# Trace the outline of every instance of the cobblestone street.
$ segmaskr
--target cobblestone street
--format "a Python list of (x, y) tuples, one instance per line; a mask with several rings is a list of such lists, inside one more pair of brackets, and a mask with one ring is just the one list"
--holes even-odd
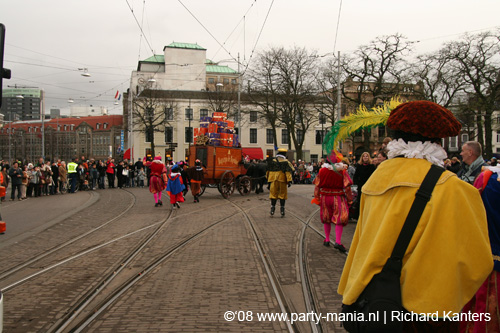
[[(199, 203), (193, 203), (190, 194), (180, 209), (172, 211), (169, 204), (155, 208), (151, 195), (147, 189), (115, 189), (33, 199), (23, 202), (10, 202), (2, 204), (2, 214), (7, 222), (7, 233), (0, 236), (0, 287), (4, 294), (4, 332), (65, 332), (79, 328), (83, 331), (114, 332), (121, 331), (160, 332), (285, 332), (289, 331), (308, 332), (315, 331), (311, 320), (298, 317), (311, 311), (305, 300), (302, 276), (307, 276), (315, 306), (313, 312), (323, 315), (340, 312), (341, 300), (336, 290), (346, 256), (332, 247), (324, 247), (318, 206), (310, 204), (313, 189), (312, 185), (297, 185), (290, 188), (285, 217), (270, 217), (268, 193), (244, 196), (235, 193), (229, 200), (223, 199), (216, 189), (207, 189)], [(324, 332), (343, 332), (340, 323), (323, 319), (320, 324)], [(343, 242), (348, 248), (356, 225), (351, 223), (344, 229)], [(258, 317), (281, 313), (298, 316), (296, 321)], [(37, 220), (37, 225), (27, 229), (18, 226), (9, 234), (11, 224)], [(302, 273), (300, 259), (303, 255), (308, 270)], [(53, 206), (45, 215), (38, 212)], [(57, 201), (64, 202), (65, 206), (57, 205)]]

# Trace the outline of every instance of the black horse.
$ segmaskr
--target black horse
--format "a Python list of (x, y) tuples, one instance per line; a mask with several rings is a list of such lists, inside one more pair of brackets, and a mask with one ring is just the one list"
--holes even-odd
[(258, 194), (264, 192), (263, 187), (267, 181), (266, 174), (267, 164), (264, 162), (259, 162), (257, 163), (253, 162), (248, 165), (244, 165), (247, 169), (246, 175), (251, 178), (251, 192), (255, 189), (255, 193)]

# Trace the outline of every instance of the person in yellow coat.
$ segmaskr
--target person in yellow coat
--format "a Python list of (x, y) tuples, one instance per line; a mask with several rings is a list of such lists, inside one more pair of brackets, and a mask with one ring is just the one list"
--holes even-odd
[(290, 187), (292, 183), (292, 174), (294, 171), (294, 167), (287, 159), (285, 155), (288, 149), (280, 148), (276, 156), (268, 161), (266, 174), (267, 182), (270, 183), (270, 190), (271, 208), (270, 215), (274, 215), (276, 203), (279, 198), (280, 202), (280, 209), (281, 217), (285, 217), (285, 203), (288, 198), (287, 193), (288, 187)]
[[(440, 177), (425, 208), (404, 256), (400, 280), (403, 308), (417, 314), (435, 314), (440, 320), (408, 321), (403, 322), (405, 332), (449, 332), (458, 330), (459, 321), (444, 320), (459, 315), (462, 308), (473, 296), (492, 270), (493, 260), (489, 243), (486, 215), (479, 193), (474, 187), (462, 181), (453, 172), (445, 171)], [(441, 145), (441, 138), (458, 136), (461, 126), (450, 111), (434, 103), (426, 101), (414, 101), (401, 104), (390, 113), (386, 126), (395, 131), (394, 138), (387, 146), (389, 159), (382, 163), (363, 186), (361, 197), (359, 219), (337, 291), (343, 296), (343, 304), (350, 305), (354, 303), (374, 276), (379, 273), (390, 256), (419, 187), (432, 163), (442, 167), (447, 156)]]

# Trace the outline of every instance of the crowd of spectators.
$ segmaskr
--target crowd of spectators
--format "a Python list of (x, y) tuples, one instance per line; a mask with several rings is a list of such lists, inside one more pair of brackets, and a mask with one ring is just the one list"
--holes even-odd
[[(22, 161), (16, 160), (11, 163), (3, 160), (0, 161), (0, 171), (3, 175), (3, 181), (2, 186), (6, 187), (6, 197), (1, 198), (3, 202), (9, 195), (11, 200), (25, 200), (29, 198), (75, 192), (77, 190), (92, 190), (110, 188), (137, 187), (143, 187), (148, 185), (149, 169), (140, 158), (134, 163), (124, 160), (117, 162), (111, 158), (104, 160), (86, 159), (84, 155), (79, 158), (74, 158), (70, 162), (40, 158), (37, 162)], [(68, 167), (70, 163), (75, 163), (75, 169), (74, 176)], [(75, 179), (74, 189), (71, 185), (71, 178)]]

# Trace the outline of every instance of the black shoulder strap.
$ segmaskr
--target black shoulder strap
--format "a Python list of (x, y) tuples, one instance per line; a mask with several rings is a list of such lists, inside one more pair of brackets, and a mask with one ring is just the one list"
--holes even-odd
[(415, 198), (409, 212), (404, 224), (392, 253), (391, 258), (402, 259), (410, 242), (416, 228), (427, 203), (430, 199), (434, 188), (441, 175), (446, 169), (433, 165), (432, 165), (415, 196)]

